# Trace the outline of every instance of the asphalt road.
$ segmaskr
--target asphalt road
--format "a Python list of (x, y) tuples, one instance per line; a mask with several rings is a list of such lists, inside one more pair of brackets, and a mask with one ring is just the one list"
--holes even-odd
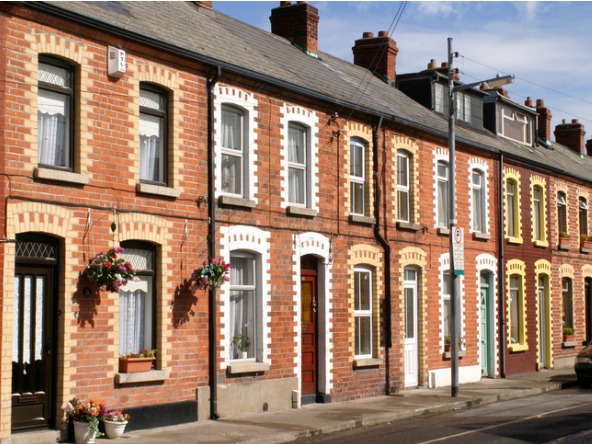
[(456, 444), (521, 443), (592, 443), (592, 391), (575, 388), (512, 401), (497, 403), (466, 411), (396, 422), (386, 425), (340, 433), (313, 442), (328, 444), (411, 444), (452, 443)]

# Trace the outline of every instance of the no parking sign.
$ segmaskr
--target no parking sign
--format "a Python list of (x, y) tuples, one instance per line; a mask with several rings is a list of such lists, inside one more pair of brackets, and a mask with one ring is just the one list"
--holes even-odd
[(453, 262), (453, 269), (455, 275), (464, 275), (464, 232), (463, 228), (458, 227), (454, 227), (452, 232), (453, 240), (452, 244)]

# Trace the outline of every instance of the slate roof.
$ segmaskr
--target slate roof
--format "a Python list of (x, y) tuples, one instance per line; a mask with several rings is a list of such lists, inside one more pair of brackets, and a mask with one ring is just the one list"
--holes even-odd
[[(375, 77), (367, 70), (320, 51), (320, 59), (313, 58), (292, 45), (285, 39), (232, 18), (217, 11), (191, 2), (140, 2), (133, 1), (59, 2), (24, 2), (29, 6), (102, 29), (125, 38), (130, 38), (208, 64), (221, 66), (223, 71), (228, 71), (266, 82), (270, 82), (290, 90), (368, 113), (433, 134), (444, 139), (448, 139), (448, 121), (442, 116), (425, 108), (392, 86)], [(563, 173), (588, 181), (592, 178), (592, 160), (587, 156), (581, 157), (570, 149), (555, 143), (551, 144), (551, 149), (540, 146), (535, 149), (492, 134), (457, 125), (456, 130), (457, 144), (464, 143), (528, 162), (558, 173)], [(270, 2), (270, 12), (278, 3)]]

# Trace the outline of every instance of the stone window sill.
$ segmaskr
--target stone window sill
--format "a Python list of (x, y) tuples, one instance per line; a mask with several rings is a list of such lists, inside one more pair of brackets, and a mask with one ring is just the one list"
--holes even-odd
[(254, 208), (257, 205), (254, 201), (247, 199), (229, 196), (223, 196), (225, 195), (219, 197), (218, 201), (219, 205), (223, 206), (227, 206), (240, 207), (250, 209)]
[(445, 227), (439, 227), (438, 226), (437, 231), (439, 235), (449, 236), (450, 234), (450, 229)]
[(396, 225), (397, 229), (400, 229), (414, 231), (419, 231), (421, 228), (418, 224), (401, 221), (397, 221)]
[(230, 375), (248, 374), (257, 373), (264, 373), (269, 371), (270, 365), (271, 364), (263, 362), (245, 361), (233, 361), (227, 365), (227, 373)]
[(361, 215), (351, 214), (349, 217), (350, 222), (362, 224), (372, 225), (376, 224), (376, 220), (375, 218)]
[(136, 184), (136, 190), (138, 193), (154, 195), (171, 198), (178, 198), (181, 194), (180, 190), (172, 188), (159, 185), (141, 183)]
[(592, 253), (592, 249), (588, 248), (581, 247), (580, 250), (581, 253), (588, 254)]
[(34, 169), (34, 178), (39, 179), (60, 182), (67, 183), (75, 185), (87, 185), (91, 182), (89, 178), (80, 174), (61, 170), (48, 168), (39, 167)]
[(526, 344), (514, 344), (509, 346), (509, 351), (512, 353), (524, 352), (528, 351), (528, 345)]
[[(458, 354), (459, 358), (465, 357), (466, 355), (466, 350), (459, 350)], [(444, 354), (444, 359), (451, 359), (451, 351), (445, 351)]]
[(511, 244), (522, 244), (523, 242), (522, 238), (520, 237), (516, 237), (506, 236), (506, 241)]
[(578, 344), (578, 342), (576, 341), (566, 341), (562, 342), (562, 347), (565, 348), (575, 348)]
[(359, 359), (355, 359), (353, 364), (354, 368), (359, 368), (378, 367), (383, 364), (383, 360), (382, 359), (374, 358), (361, 358)]
[(538, 240), (534, 240), (533, 243), (535, 247), (547, 248), (549, 245), (550, 244), (546, 241)]
[(491, 239), (491, 237), (489, 234), (480, 232), (473, 232), (473, 238), (474, 240), (487, 241)]
[(558, 250), (563, 251), (569, 251), (571, 248), (572, 247), (568, 244), (559, 244), (558, 246)]
[(140, 383), (149, 382), (156, 382), (161, 381), (168, 380), (170, 375), (169, 371), (161, 370), (152, 370), (147, 372), (129, 373), (116, 373), (114, 378), (115, 384), (120, 385)]
[(287, 214), (293, 216), (300, 216), (304, 217), (313, 218), (317, 216), (318, 212), (319, 211), (309, 208), (293, 206), (288, 206), (287, 209)]

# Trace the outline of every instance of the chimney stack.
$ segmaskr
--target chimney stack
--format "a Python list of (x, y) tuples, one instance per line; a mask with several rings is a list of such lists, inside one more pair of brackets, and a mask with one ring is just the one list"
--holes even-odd
[(557, 125), (554, 132), (556, 142), (571, 148), (580, 154), (584, 155), (586, 154), (584, 141), (585, 139), (585, 131), (584, 126), (580, 123), (578, 119), (572, 119), (571, 123), (566, 123), (564, 119), (561, 124)]
[(552, 114), (550, 109), (546, 107), (543, 99), (536, 99), (536, 110), (538, 114), (538, 137), (542, 138), (546, 140), (551, 140), (551, 124)]
[(380, 31), (377, 38), (370, 32), (364, 32), (362, 39), (356, 40), (353, 48), (354, 64), (367, 69), (393, 82), (395, 81), (396, 71), (396, 58), (399, 50), (396, 46), (396, 42), (390, 37), (388, 31)]
[(270, 20), (272, 33), (285, 38), (306, 50), (316, 54), (318, 51), (318, 24), (319, 20), (318, 9), (314, 7), (306, 2), (299, 1), (293, 4), (291, 1), (281, 1), (279, 7), (272, 9)]

